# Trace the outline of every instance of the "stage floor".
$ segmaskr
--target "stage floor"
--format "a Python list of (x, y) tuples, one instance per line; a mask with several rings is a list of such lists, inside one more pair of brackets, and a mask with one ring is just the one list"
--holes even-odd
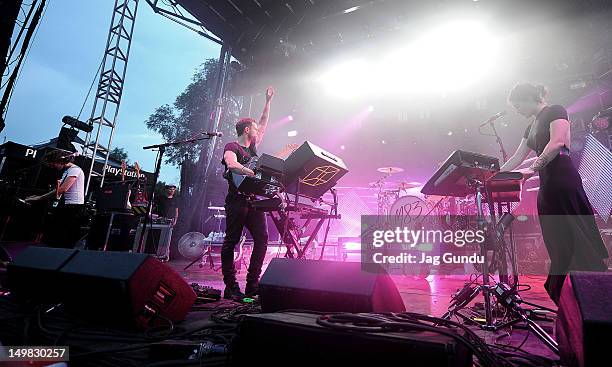
[[(469, 280), (469, 276), (459, 275), (444, 276), (440, 275), (432, 275), (425, 277), (393, 275), (392, 278), (397, 286), (408, 311), (440, 317), (446, 312), (452, 294), (464, 286), (465, 282)], [(511, 345), (529, 353), (557, 360), (559, 358), (551, 350), (532, 333), (522, 327), (520, 323), (514, 327), (496, 331), (484, 331), (474, 326), (473, 329), (490, 344)], [(188, 262), (181, 260), (173, 260), (168, 263), (190, 283), (195, 282), (223, 290), (224, 287), (220, 271), (211, 270), (208, 264), (201, 268), (196, 263), (188, 269), (184, 270)], [(519, 293), (524, 300), (548, 308), (557, 309), (550, 299), (543, 286), (546, 276), (520, 276), (520, 283), (531, 288)], [(539, 325), (547, 331), (550, 335), (554, 335), (554, 313), (548, 315), (549, 321), (538, 321)], [(242, 289), (244, 289), (246, 269), (238, 272), (238, 279)], [(484, 300), (480, 294), (470, 305), (471, 307)], [(524, 308), (532, 308), (530, 305)]]

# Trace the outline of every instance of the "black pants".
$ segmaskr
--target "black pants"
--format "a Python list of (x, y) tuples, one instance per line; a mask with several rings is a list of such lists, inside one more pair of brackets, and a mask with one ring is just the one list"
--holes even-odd
[(583, 188), (582, 181), (569, 156), (558, 156), (545, 167), (540, 173), (540, 187), (537, 202), (539, 216), (543, 237), (551, 262), (548, 278), (545, 283), (545, 288), (553, 301), (558, 304), (565, 277), (571, 271), (606, 271), (607, 267), (603, 260), (608, 257), (608, 253), (600, 235), (593, 213), (593, 209)]
[(253, 239), (254, 243), (247, 275), (247, 283), (253, 283), (258, 281), (265, 256), (267, 248), (268, 236), (265, 214), (254, 210), (245, 198), (237, 198), (228, 196), (225, 203), (226, 217), (226, 232), (224, 241), (221, 252), (222, 268), (225, 286), (235, 286), (237, 282), (234, 261), (234, 252), (235, 246), (239, 243), (244, 226), (248, 229)]
[(51, 247), (74, 248), (76, 244), (81, 237), (80, 231), (84, 216), (84, 205), (78, 205), (64, 204), (53, 209), (47, 223), (43, 239), (43, 243)]

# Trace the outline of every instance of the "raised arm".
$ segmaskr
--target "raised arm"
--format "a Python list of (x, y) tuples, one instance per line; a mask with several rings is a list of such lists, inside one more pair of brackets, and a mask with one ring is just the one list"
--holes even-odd
[(517, 168), (527, 157), (530, 154), (531, 150), (527, 145), (527, 139), (523, 137), (516, 151), (500, 169), (502, 171), (511, 171)]
[(256, 141), (257, 147), (261, 142), (265, 133), (267, 125), (269, 118), (269, 113), (270, 109), (271, 101), (274, 95), (274, 90), (272, 87), (268, 87), (266, 91), (266, 102), (260, 119), (258, 125), (258, 133)]

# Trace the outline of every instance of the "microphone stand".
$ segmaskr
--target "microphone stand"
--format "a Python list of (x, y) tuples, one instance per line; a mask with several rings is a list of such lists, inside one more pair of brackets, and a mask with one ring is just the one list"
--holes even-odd
[(479, 132), (481, 135), (490, 136), (494, 136), (499, 146), (503, 161), (502, 164), (507, 162), (508, 160), (508, 156), (504, 146), (502, 140), (497, 131), (494, 122), (497, 119), (493, 119), (488, 122), (492, 129), (494, 134), (483, 134), (481, 130), (483, 126), (486, 126), (486, 124), (479, 127)]
[(210, 139), (212, 136), (203, 136), (205, 137), (192, 138), (190, 139), (154, 145), (142, 147), (146, 150), (158, 149), (154, 174), (150, 198), (148, 202), (146, 214), (143, 223), (142, 232), (139, 240), (138, 253), (144, 253), (144, 241), (146, 228), (149, 223), (150, 215), (151, 214), (154, 197), (155, 189), (158, 179), (161, 167), (162, 159), (166, 149), (169, 146), (176, 146)]
[(495, 125), (492, 121), (490, 124), (490, 127), (491, 125), (493, 131), (496, 138), (496, 140), (500, 148), (500, 151), (502, 155), (503, 163), (506, 163), (508, 159), (507, 153), (505, 149), (501, 138), (497, 132)]

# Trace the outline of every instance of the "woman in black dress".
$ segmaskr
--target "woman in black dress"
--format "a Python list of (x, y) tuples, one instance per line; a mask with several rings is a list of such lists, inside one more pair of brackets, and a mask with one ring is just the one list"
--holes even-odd
[(538, 157), (530, 167), (520, 170), (526, 180), (538, 172), (540, 180), (540, 187), (537, 199), (538, 214), (544, 240), (551, 262), (548, 278), (545, 283), (545, 287), (553, 302), (558, 303), (565, 276), (571, 270), (596, 271), (604, 271), (608, 268), (603, 261), (608, 255), (594, 219), (593, 210), (584, 191), (581, 178), (570, 157), (570, 125), (566, 110), (560, 105), (547, 105), (544, 99), (546, 92), (546, 88), (526, 83), (515, 85), (509, 95), (508, 100), (518, 113), (527, 118), (535, 117), (527, 128), (516, 152), (500, 169), (506, 171), (513, 170), (525, 160), (531, 151), (535, 151)]

